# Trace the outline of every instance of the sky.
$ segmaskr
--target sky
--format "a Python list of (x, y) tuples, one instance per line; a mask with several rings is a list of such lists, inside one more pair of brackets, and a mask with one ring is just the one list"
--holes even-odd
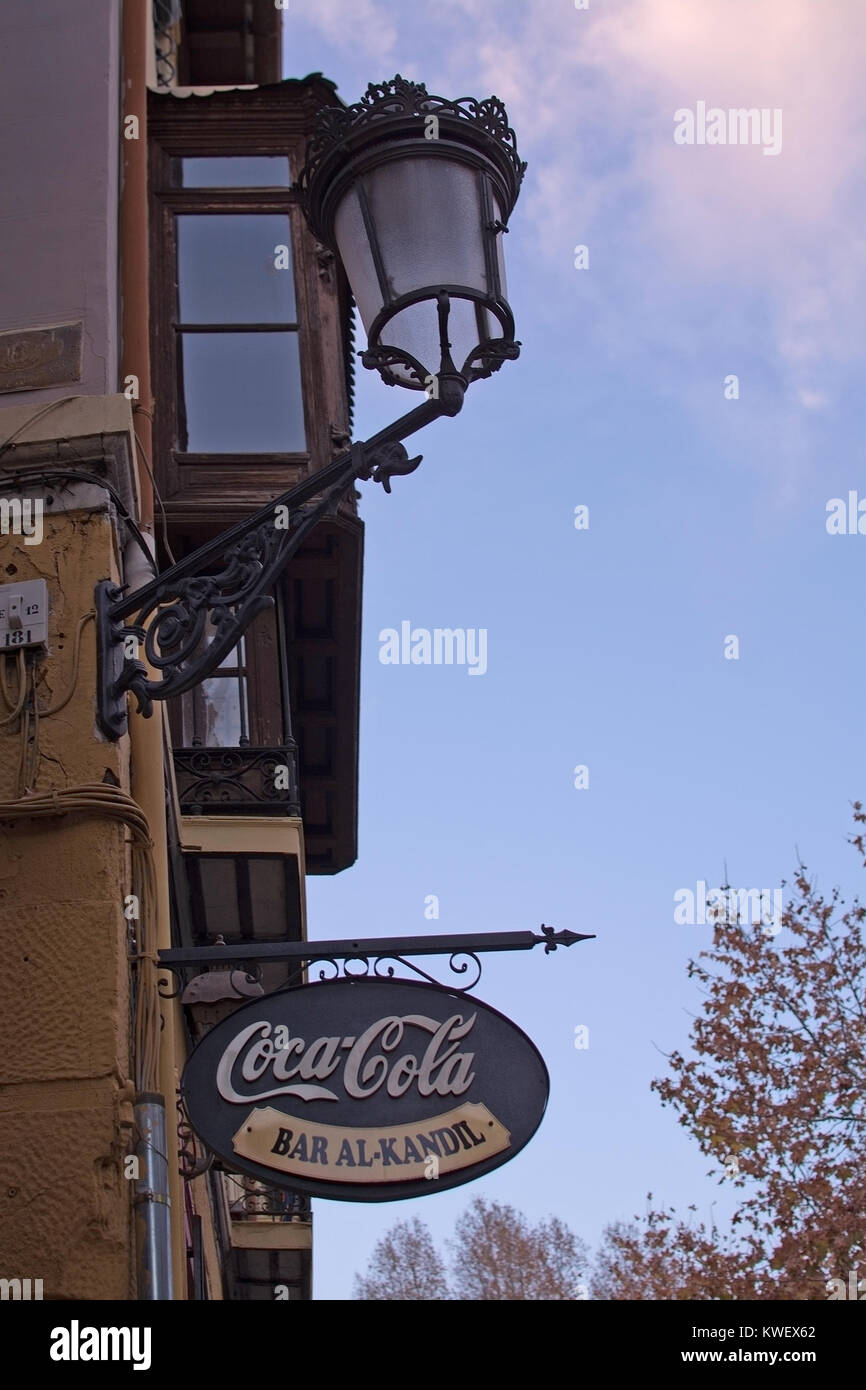
[[(444, 96), (502, 97), (528, 169), (505, 243), (509, 290), (522, 356), (469, 390), (462, 414), (416, 435), (421, 469), (384, 491), (362, 484), (365, 529), (358, 863), (337, 877), (307, 880), (310, 937), (568, 928), (597, 936), (568, 950), (488, 956), (476, 995), (513, 1019), (541, 1048), (551, 1075), (551, 1098), (538, 1134), (514, 1160), (466, 1187), (393, 1204), (314, 1203), (315, 1298), (347, 1300), (377, 1241), (394, 1222), (420, 1215), (440, 1243), (474, 1195), (514, 1204), (534, 1220), (557, 1214), (593, 1247), (607, 1222), (629, 1219), (652, 1199), (724, 1225), (732, 1194), (649, 1087), (673, 1049), (687, 1050), (690, 1022), (701, 1004), (686, 963), (710, 942), (710, 927), (675, 922), (673, 895), (700, 882), (776, 890), (802, 860), (823, 887), (857, 888), (850, 803), (864, 794), (862, 579), (866, 534), (827, 533), (830, 499), (864, 499), (864, 154), (866, 11), (859, 0), (589, 0), (438, 0), (434, 7), (351, 0), (292, 0), (284, 18), (284, 77), (322, 71), (347, 103), (397, 72)], [(487, 667), (382, 664), (380, 632), (412, 626), (487, 630)], [(765, 109), (767, 138), (753, 144), (699, 143), (698, 107)], [(354, 437), (364, 439), (416, 402), (358, 367)], [(682, 111), (695, 112), (694, 143), (676, 142), (689, 123)], [(438, 897), (439, 920), (424, 918), (428, 894)], [(589, 528), (576, 529), (576, 507), (588, 507)]]

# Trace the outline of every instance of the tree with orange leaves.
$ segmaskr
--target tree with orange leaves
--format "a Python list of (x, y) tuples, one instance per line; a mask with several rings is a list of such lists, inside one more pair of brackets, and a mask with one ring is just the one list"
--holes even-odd
[[(673, 1106), (724, 1182), (732, 1182), (741, 1195), (729, 1236), (677, 1216), (674, 1209), (651, 1209), (633, 1225), (608, 1226), (596, 1267), (591, 1295), (611, 1299), (823, 1299), (855, 1296), (861, 1274), (866, 1294), (866, 910), (855, 897), (847, 907), (838, 890), (824, 897), (800, 864), (778, 935), (769, 936), (764, 926), (715, 922), (712, 946), (688, 966), (704, 992), (703, 1007), (692, 1028), (693, 1058), (674, 1052), (669, 1059), (672, 1075), (652, 1083), (664, 1104)], [(866, 865), (866, 812), (854, 803), (855, 832), (850, 840)]]

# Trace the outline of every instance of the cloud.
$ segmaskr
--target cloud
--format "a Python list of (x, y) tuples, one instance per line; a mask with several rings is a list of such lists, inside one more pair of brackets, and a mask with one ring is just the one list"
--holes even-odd
[[(361, 54), (376, 66), (371, 80), (379, 80), (379, 63), (388, 64), (396, 44), (398, 31), (392, 6), (373, 0), (315, 0), (303, 8), (303, 21), (338, 51)], [(287, 16), (286, 31), (290, 52), (291, 36)]]
[[(443, 95), (502, 96), (530, 167), (507, 250), (513, 281), (533, 295), (533, 312), (552, 334), (563, 331), (563, 303), (569, 301), (593, 352), (627, 368), (652, 371), (659, 390), (705, 402), (708, 379), (740, 373), (742, 401), (760, 405), (767, 452), (799, 447), (796, 417), (829, 411), (863, 360), (866, 250), (860, 169), (863, 160), (866, 96), (861, 79), (866, 41), (866, 5), (816, 5), (808, 0), (593, 0), (585, 11), (564, 0), (442, 0), (433, 7), (396, 7), (384, 0), (322, 0), (303, 15), (339, 57), (349, 100), (370, 80), (399, 70)], [(681, 146), (674, 143), (674, 111), (700, 101), (723, 107), (782, 111), (782, 152), (769, 159), (758, 146)], [(573, 269), (573, 247), (582, 242), (590, 246), (590, 271)]]
[[(856, 187), (863, 158), (866, 99), (860, 77), (866, 45), (866, 10), (858, 6), (815, 6), (811, 0), (701, 0), (624, 0), (579, 11), (543, 0), (493, 7), (485, 0), (438, 0), (440, 23), (479, 30), (483, 43), (454, 49), (451, 66), (455, 79), (474, 71), (475, 83), (504, 97), (531, 168), (527, 206), (534, 244), (549, 263), (570, 264), (572, 246), (585, 241), (594, 253), (586, 295), (609, 335), (610, 347), (639, 349), (679, 331), (684, 354), (693, 351), (707, 330), (705, 306), (713, 305), (716, 331), (773, 356), (792, 396), (813, 410), (831, 399), (837, 365), (862, 358), (865, 254), (862, 192)], [(781, 153), (768, 159), (757, 146), (678, 146), (673, 141), (674, 111), (701, 101), (722, 107), (782, 110)]]

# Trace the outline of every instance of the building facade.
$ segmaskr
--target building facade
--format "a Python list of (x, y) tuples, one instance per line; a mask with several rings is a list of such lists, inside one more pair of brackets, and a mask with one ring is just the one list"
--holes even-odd
[(340, 264), (308, 231), (294, 186), (318, 111), (341, 103), (323, 77), (281, 78), (281, 9), (267, 0), (93, 0), (85, 6), (8, 0), (2, 19), (5, 219), (0, 230), (0, 927), (0, 1278), (41, 1281), (45, 1299), (302, 1299), (311, 1297), (312, 1225), (308, 1201), (220, 1168), (198, 1145), (178, 1101), (178, 1076), (190, 1049), (211, 1025), (249, 998), (291, 981), (286, 966), (264, 965), (258, 977), (226, 966), (174, 981), (157, 967), (158, 948), (305, 939), (305, 875), (337, 873), (356, 858), (360, 616), (363, 531), (351, 489), (280, 574), (266, 607), (212, 676), (143, 715), (130, 698), (127, 730), (113, 739), (98, 722), (94, 590), (105, 579), (133, 591), (327, 463), (348, 444), (351, 426), (351, 299)]

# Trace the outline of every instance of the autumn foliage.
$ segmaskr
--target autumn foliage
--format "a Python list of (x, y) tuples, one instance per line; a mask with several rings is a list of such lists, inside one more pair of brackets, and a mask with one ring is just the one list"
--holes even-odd
[(559, 1218), (549, 1218), (534, 1225), (511, 1205), (476, 1198), (458, 1219), (453, 1238), (447, 1242), (450, 1253), (450, 1270), (436, 1249), (426, 1225), (417, 1218), (396, 1224), (376, 1245), (367, 1275), (355, 1279), (355, 1298), (363, 1300), (416, 1300), (507, 1301), (568, 1300), (587, 1296), (588, 1253), (586, 1247)]
[[(672, 1106), (723, 1182), (733, 1183), (740, 1199), (726, 1237), (707, 1226), (652, 1207), (632, 1225), (608, 1226), (592, 1286), (593, 1297), (615, 1299), (827, 1299), (828, 1280), (846, 1279), (866, 1255), (866, 949), (863, 908), (856, 897), (847, 907), (837, 890), (824, 896), (800, 864), (777, 936), (760, 926), (715, 924), (712, 946), (688, 966), (701, 987), (704, 1005), (691, 1030), (694, 1056), (670, 1055), (671, 1075), (653, 1084), (665, 1105)], [(852, 844), (865, 864), (863, 805), (855, 802)]]

